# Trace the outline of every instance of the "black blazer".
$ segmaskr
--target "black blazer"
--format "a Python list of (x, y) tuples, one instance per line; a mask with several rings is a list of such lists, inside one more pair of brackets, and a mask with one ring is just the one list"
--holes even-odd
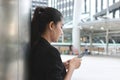
[(65, 68), (60, 57), (60, 54), (58, 50), (54, 47), (46, 40), (44, 38), (40, 38), (36, 43), (33, 43), (35, 44), (31, 46), (30, 54), (28, 56), (28, 63), (27, 61), (28, 67), (28, 80), (63, 80), (65, 76), (66, 72)]

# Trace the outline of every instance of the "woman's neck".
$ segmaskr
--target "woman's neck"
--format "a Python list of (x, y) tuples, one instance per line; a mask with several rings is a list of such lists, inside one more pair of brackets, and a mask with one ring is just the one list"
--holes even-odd
[(40, 36), (42, 37), (50, 43), (51, 43), (51, 39), (49, 35), (45, 34)]

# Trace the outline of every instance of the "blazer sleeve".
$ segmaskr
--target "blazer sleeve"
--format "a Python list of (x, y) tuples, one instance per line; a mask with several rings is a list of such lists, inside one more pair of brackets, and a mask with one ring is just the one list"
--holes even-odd
[(58, 50), (54, 49), (54, 50), (48, 52), (50, 52), (50, 56), (48, 57), (48, 61), (47, 68), (48, 66), (46, 73), (47, 71), (46, 76), (46, 80), (64, 80), (64, 75), (63, 77), (64, 73), (62, 72), (65, 72), (64, 69), (65, 71), (64, 66), (62, 62), (60, 56), (60, 52), (59, 54)]

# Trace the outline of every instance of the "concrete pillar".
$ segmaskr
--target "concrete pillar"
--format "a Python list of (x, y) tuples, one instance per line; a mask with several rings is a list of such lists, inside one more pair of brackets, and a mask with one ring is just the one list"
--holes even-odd
[(91, 48), (89, 49), (91, 54), (92, 50), (92, 44), (93, 32), (91, 32), (89, 36), (90, 47)]
[(107, 56), (109, 53), (108, 46), (109, 48), (109, 30), (107, 28), (106, 33), (106, 47), (105, 52)]
[(80, 15), (81, 17), (82, 7), (82, 1), (84, 0), (74, 0), (74, 7), (73, 20), (73, 24), (72, 37), (73, 47), (78, 50), (79, 54), (80, 52), (80, 28), (78, 26), (79, 23), (81, 18)]
[(114, 39), (112, 39), (112, 41), (114, 45), (115, 53), (114, 51), (115, 55), (117, 52), (117, 48), (116, 43)]
[(107, 7), (106, 16), (109, 17), (109, 0), (107, 0)]

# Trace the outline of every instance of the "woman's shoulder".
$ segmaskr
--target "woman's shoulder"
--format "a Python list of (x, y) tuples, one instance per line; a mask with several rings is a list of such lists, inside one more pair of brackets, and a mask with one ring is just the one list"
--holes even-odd
[(49, 52), (55, 56), (60, 56), (60, 54), (58, 50), (53, 46), (52, 45), (48, 48), (49, 50)]

